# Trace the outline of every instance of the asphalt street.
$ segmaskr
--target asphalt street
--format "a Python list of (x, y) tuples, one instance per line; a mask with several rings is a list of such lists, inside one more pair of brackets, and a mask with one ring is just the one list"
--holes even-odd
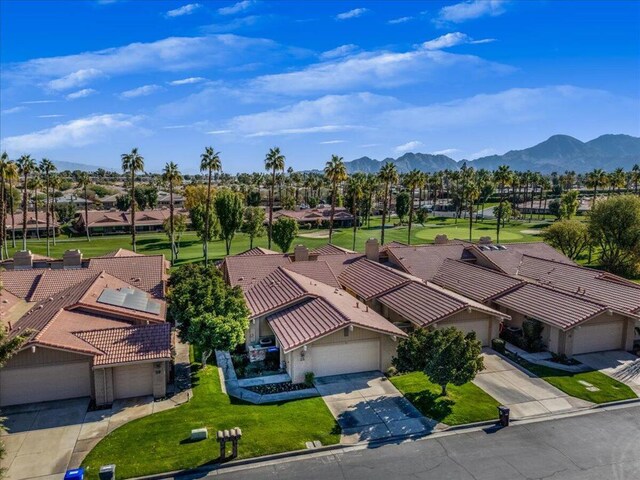
[(492, 429), (386, 445), (345, 452), (341, 451), (314, 458), (283, 460), (262, 467), (232, 471), (223, 469), (209, 474), (181, 478), (220, 478), (226, 480), (283, 479), (340, 479), (393, 480), (397, 479), (496, 480), (542, 479), (565, 480), (640, 480), (640, 405), (584, 415), (513, 426), (498, 430)]

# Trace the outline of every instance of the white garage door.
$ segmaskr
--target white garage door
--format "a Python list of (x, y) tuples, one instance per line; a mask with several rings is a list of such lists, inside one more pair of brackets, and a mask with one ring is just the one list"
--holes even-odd
[(471, 320), (469, 321), (460, 321), (449, 323), (443, 323), (439, 326), (444, 327), (454, 326), (465, 334), (475, 330), (476, 338), (482, 342), (482, 346), (490, 346), (489, 327), (489, 320)]
[(151, 395), (153, 394), (153, 363), (146, 363), (127, 366), (115, 367), (113, 380), (114, 384), (114, 398), (117, 399)]
[(380, 345), (378, 339), (374, 340), (360, 341), (330, 345), (312, 346), (312, 358), (314, 374), (318, 377), (376, 370), (380, 370)]
[(624, 321), (616, 321), (608, 323), (591, 325), (588, 324), (574, 330), (573, 345), (573, 355), (577, 354), (619, 349), (622, 348), (622, 341)]
[(89, 362), (75, 362), (55, 365), (24, 368), (13, 368), (0, 370), (0, 406), (39, 402), (89, 396), (91, 395), (90, 374)]

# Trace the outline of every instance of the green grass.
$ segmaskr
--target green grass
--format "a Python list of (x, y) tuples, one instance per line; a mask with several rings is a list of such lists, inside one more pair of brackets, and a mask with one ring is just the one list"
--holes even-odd
[(448, 385), (447, 390), (447, 397), (440, 397), (441, 387), (431, 382), (423, 372), (414, 372), (389, 378), (392, 382), (418, 410), (426, 416), (451, 426), (497, 419), (497, 408), (499, 404), (496, 400), (474, 384), (470, 382), (460, 386)]
[[(518, 363), (535, 375), (543, 379), (552, 385), (571, 396), (598, 404), (637, 398), (637, 396), (630, 387), (598, 371), (593, 371), (574, 373), (545, 366), (533, 364), (522, 359), (518, 359)], [(598, 388), (598, 391), (590, 392), (580, 381), (586, 382)]]
[[(56, 246), (51, 245), (51, 255), (55, 258), (60, 258), (65, 250), (73, 248), (81, 249), (85, 257), (101, 255), (120, 248), (131, 248), (129, 234), (115, 236), (94, 236), (89, 242), (83, 236), (70, 238), (63, 236), (58, 237)], [(463, 219), (458, 220), (457, 225), (453, 218), (431, 217), (424, 227), (416, 223), (412, 230), (412, 244), (432, 242), (437, 234), (446, 234), (451, 238), (468, 239), (468, 223)], [(140, 254), (162, 254), (170, 258), (170, 245), (165, 233), (142, 233), (137, 236), (137, 249)], [(194, 232), (186, 232), (182, 238), (178, 264), (202, 260), (202, 245)], [(540, 241), (541, 237), (522, 233), (521, 230), (539, 229), (543, 224), (533, 223), (514, 222), (501, 230), (501, 241)], [(370, 228), (364, 227), (359, 229), (356, 236), (356, 250), (363, 251), (365, 241), (370, 237), (380, 238), (380, 218), (373, 218)], [(396, 227), (387, 225), (385, 232), (385, 242), (398, 241), (407, 243), (408, 229), (406, 225)], [(353, 243), (352, 228), (345, 228), (334, 231), (333, 244), (352, 249)], [(495, 222), (488, 220), (474, 224), (473, 238), (477, 239), (481, 236), (491, 236), (495, 239)], [(312, 249), (327, 244), (328, 238), (309, 238), (299, 235), (291, 245), (303, 244)], [(249, 238), (244, 234), (238, 233), (233, 240), (231, 254), (239, 253), (249, 248)], [(219, 259), (225, 256), (224, 242), (218, 240), (210, 243), (210, 258)], [(46, 243), (44, 239), (36, 240), (28, 239), (27, 247), (33, 252), (42, 255), (46, 255)], [(254, 240), (254, 246), (267, 247), (267, 237), (261, 237)], [(23, 247), (19, 238), (16, 243), (16, 249), (9, 248), (10, 255)], [(311, 230), (300, 230), (301, 235), (318, 232), (315, 228)], [(278, 250), (274, 244), (271, 249)], [(397, 223), (397, 217), (391, 220)]]
[[(227, 396), (221, 392), (218, 369), (209, 365), (194, 375), (193, 399), (187, 404), (133, 421), (115, 430), (101, 441), (89, 454), (83, 463), (89, 478), (97, 479), (100, 465), (116, 463), (119, 478), (127, 478), (180, 469), (190, 468), (217, 461), (219, 449), (214, 437), (217, 430), (240, 427), (244, 433), (239, 445), (239, 458), (246, 458), (305, 448), (305, 441), (319, 440), (325, 445), (339, 443), (340, 429), (320, 397), (266, 405), (252, 405)], [(190, 430), (207, 426), (210, 435), (209, 439), (193, 443), (189, 442)]]

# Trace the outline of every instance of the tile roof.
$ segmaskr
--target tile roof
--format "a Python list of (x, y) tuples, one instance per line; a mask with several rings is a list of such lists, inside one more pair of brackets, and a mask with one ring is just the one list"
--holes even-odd
[(266, 318), (286, 353), (293, 349), (349, 325), (349, 321), (322, 298), (314, 298), (285, 309)]
[(493, 270), (458, 260), (445, 259), (432, 280), (435, 283), (443, 287), (456, 292), (479, 302), (483, 303), (498, 295), (523, 284), (523, 281)]
[(245, 292), (245, 296), (246, 302), (253, 316), (261, 315), (276, 308), (286, 305), (300, 298), (306, 294), (306, 290), (281, 268), (277, 268), (264, 278), (250, 287)]
[(166, 263), (164, 255), (143, 255), (133, 257), (129, 256), (123, 257), (102, 258), (96, 257), (89, 260), (88, 268), (98, 271), (104, 271), (140, 289), (152, 294), (157, 297), (164, 298), (164, 286), (167, 275), (166, 272)]
[(547, 286), (583, 296), (623, 312), (636, 312), (640, 310), (640, 286), (624, 279), (607, 273), (575, 265), (566, 264), (524, 255), (516, 274), (520, 277), (535, 281)]
[(367, 259), (361, 259), (347, 267), (338, 277), (341, 284), (344, 288), (352, 292), (364, 300), (368, 300), (410, 281), (409, 277), (403, 273)]
[(171, 341), (170, 334), (171, 326), (167, 323), (162, 324), (130, 326), (78, 332), (74, 334), (81, 339), (99, 349), (102, 353), (94, 357), (94, 366), (102, 366), (154, 360), (167, 360), (171, 358)]
[(260, 247), (255, 247), (240, 253), (234, 256), (251, 256), (272, 255), (281, 255), (280, 253), (275, 251)]
[(534, 242), (530, 243), (524, 243), (502, 244), (507, 249), (501, 250), (481, 250), (480, 247), (475, 245), (469, 248), (469, 252), (475, 256), (483, 257), (505, 273), (512, 275), (516, 273), (524, 255), (532, 256), (555, 261), (563, 264), (576, 265), (570, 259), (562, 254), (546, 243), (540, 242)]
[(337, 288), (342, 288), (336, 276), (326, 260), (318, 260), (316, 261), (307, 261), (293, 262), (285, 266), (284, 268), (290, 271), (298, 273), (312, 279)]
[(116, 250), (100, 256), (100, 258), (126, 257), (139, 256), (144, 256), (143, 254), (137, 253), (131, 250), (120, 248)]
[(229, 256), (224, 259), (223, 264), (227, 280), (231, 286), (240, 285), (245, 290), (263, 279), (280, 266), (285, 266), (291, 263), (289, 257), (285, 255), (280, 254), (278, 255), (260, 255), (238, 256)]
[(21, 298), (29, 299), (33, 293), (42, 274), (46, 270), (40, 269), (28, 269), (24, 270), (0, 270), (0, 276), (4, 289)]
[(467, 244), (461, 242), (457, 243), (450, 242), (442, 245), (438, 244), (433, 244), (414, 246), (395, 247), (389, 246), (387, 250), (389, 257), (389, 262), (393, 263), (407, 272), (424, 280), (432, 280), (443, 263), (447, 259), (465, 260), (474, 258), (467, 253), (465, 249)]
[(498, 298), (493, 300), (497, 304), (556, 327), (567, 330), (582, 322), (609, 310), (606, 306), (592, 301), (536, 284), (526, 284), (521, 287)]
[[(6, 226), (9, 231), (12, 227), (12, 224), (15, 225), (16, 230), (21, 230), (23, 223), (23, 216), (22, 212), (15, 212), (13, 218), (7, 211), (6, 222)], [(29, 212), (27, 214), (27, 229), (35, 228), (36, 226), (35, 212)], [(37, 225), (46, 231), (46, 216), (44, 212), (39, 212)], [(50, 216), (50, 228), (58, 225), (58, 223), (55, 214)]]
[(366, 257), (362, 254), (358, 253), (345, 253), (347, 254), (337, 255), (334, 254), (326, 255), (321, 254), (317, 256), (317, 261), (322, 261), (327, 263), (327, 264), (337, 278), (349, 265), (350, 265), (359, 260)]
[(310, 251), (311, 254), (322, 255), (331, 255), (338, 254), (338, 255), (347, 253), (352, 254), (357, 252), (332, 244), (327, 244), (320, 247), (314, 249)]

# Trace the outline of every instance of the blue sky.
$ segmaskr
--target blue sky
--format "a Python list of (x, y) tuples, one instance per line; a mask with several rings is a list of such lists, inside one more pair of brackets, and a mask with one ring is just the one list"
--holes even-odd
[(605, 133), (640, 135), (640, 2), (467, 0), (462, 2), (243, 1), (238, 2), (125, 0), (59, 1), (0, 0), (0, 143), (13, 159), (21, 153), (118, 169), (120, 154), (138, 146), (149, 170), (158, 172), (167, 161), (176, 161), (185, 172), (196, 172), (200, 154), (209, 144), (222, 153), (223, 169), (229, 172), (262, 170), (265, 151), (277, 144), (295, 169), (320, 168), (334, 152), (349, 160), (365, 155), (380, 159), (410, 151), (427, 153), (442, 152), (457, 160), (529, 147), (556, 133), (570, 134), (584, 141)]

